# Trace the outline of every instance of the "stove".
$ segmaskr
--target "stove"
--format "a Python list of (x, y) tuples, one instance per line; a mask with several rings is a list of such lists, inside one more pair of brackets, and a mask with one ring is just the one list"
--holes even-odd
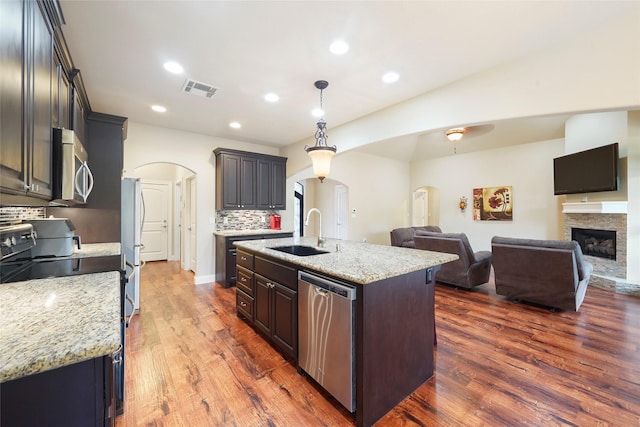
[(10, 283), (38, 279), (79, 275), (122, 270), (121, 255), (81, 258), (57, 258), (53, 257), (39, 258), (32, 258), (32, 248), (36, 246), (36, 238), (31, 224), (20, 224), (14, 226), (0, 227), (0, 246), (2, 250), (2, 258), (0, 262), (0, 283)]

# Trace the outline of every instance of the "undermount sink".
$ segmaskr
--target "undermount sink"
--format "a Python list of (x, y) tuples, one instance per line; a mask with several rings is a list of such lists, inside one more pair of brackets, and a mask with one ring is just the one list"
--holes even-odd
[(288, 246), (271, 247), (270, 249), (290, 254), (298, 256), (308, 256), (328, 253), (330, 252), (326, 251), (320, 250), (310, 246), (298, 245), (292, 245)]

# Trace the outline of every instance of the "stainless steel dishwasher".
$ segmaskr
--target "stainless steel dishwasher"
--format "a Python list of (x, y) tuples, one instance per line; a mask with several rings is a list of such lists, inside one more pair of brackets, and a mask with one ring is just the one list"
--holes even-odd
[(355, 315), (356, 291), (353, 287), (310, 273), (300, 271), (298, 277), (298, 297), (299, 367), (303, 370), (351, 412), (355, 411)]

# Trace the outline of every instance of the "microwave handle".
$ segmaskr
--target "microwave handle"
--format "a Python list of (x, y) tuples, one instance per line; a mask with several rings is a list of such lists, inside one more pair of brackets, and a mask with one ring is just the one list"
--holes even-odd
[(94, 178), (92, 173), (87, 163), (88, 162), (84, 162), (84, 167), (86, 168), (88, 179), (89, 184), (88, 188), (83, 196), (84, 201), (86, 202), (86, 200), (91, 193), (93, 189), (94, 183)]
[[(87, 162), (84, 162), (76, 172), (75, 181), (75, 185), (76, 191), (82, 198), (85, 203), (93, 188), (94, 182), (93, 176), (88, 166)], [(88, 189), (85, 185), (84, 188), (80, 188), (78, 180), (79, 180), (80, 176), (87, 177), (89, 182)], [(86, 173), (83, 173), (83, 170), (86, 170)], [(85, 182), (83, 179), (83, 184)]]

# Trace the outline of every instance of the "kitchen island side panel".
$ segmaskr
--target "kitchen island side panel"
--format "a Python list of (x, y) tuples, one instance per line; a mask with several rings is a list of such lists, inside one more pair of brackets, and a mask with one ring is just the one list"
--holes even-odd
[(357, 348), (356, 421), (358, 426), (371, 426), (432, 376), (434, 368), (434, 273), (428, 274), (428, 270), (420, 270), (366, 285), (357, 287)]

